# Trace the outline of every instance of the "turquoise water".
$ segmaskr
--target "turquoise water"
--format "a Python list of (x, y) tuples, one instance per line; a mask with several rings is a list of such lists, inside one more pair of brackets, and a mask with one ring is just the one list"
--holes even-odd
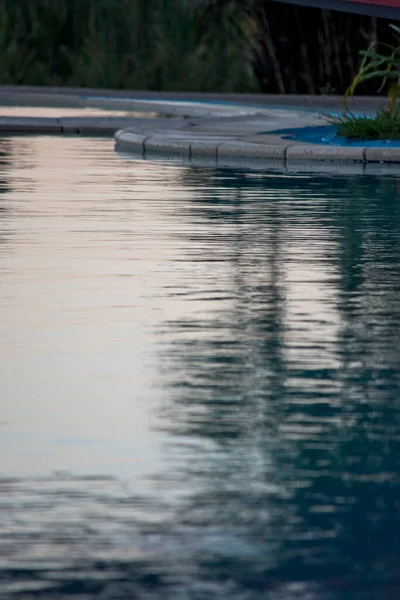
[(399, 554), (400, 538), (400, 232), (400, 177), (298, 175), (213, 169), (124, 159), (115, 155), (111, 140), (44, 137), (7, 138), (0, 141), (0, 329), (2, 401), (0, 405), (0, 598), (5, 599), (91, 599), (388, 600), (400, 598)]
[(396, 148), (400, 148), (400, 140), (375, 140), (371, 141), (359, 140), (353, 140), (337, 135), (337, 127), (332, 125), (320, 126), (277, 130), (271, 133), (281, 134), (283, 139), (326, 145), (355, 147)]

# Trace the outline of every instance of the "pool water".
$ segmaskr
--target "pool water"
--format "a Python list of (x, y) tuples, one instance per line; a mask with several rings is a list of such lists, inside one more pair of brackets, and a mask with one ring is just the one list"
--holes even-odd
[(5, 599), (87, 599), (392, 600), (400, 598), (400, 177), (330, 176), (215, 169), (117, 158), (110, 140), (42, 136), (0, 139), (0, 345), (2, 354), (0, 364), (0, 598)]
[(336, 125), (320, 125), (322, 126), (304, 127), (278, 130), (271, 132), (282, 136), (283, 139), (307, 143), (323, 145), (351, 147), (393, 148), (400, 148), (400, 139), (387, 139), (369, 140), (351, 139), (338, 135)]

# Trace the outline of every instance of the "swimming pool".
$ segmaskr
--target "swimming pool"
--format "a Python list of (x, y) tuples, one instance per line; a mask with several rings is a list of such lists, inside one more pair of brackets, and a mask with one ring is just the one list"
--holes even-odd
[(1, 475), (0, 486), (0, 598), (220, 599), (241, 600), (386, 600), (399, 595), (399, 497), (400, 259), (399, 176), (356, 176), (234, 170), (135, 160), (115, 156), (111, 140), (40, 136), (0, 140), (1, 387), (0, 426)]

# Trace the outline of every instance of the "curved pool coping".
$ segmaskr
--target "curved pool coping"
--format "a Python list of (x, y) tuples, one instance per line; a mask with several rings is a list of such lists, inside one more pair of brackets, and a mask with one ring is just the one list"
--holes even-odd
[[(46, 118), (30, 117), (0, 117), (0, 134), (50, 133), (55, 134), (114, 135), (117, 151), (137, 157), (188, 162), (199, 164), (249, 166), (271, 168), (279, 164), (289, 168), (299, 164), (311, 168), (321, 166), (352, 167), (354, 172), (363, 172), (371, 166), (389, 166), (392, 172), (400, 170), (400, 147), (370, 146), (344, 146), (287, 139), (284, 132), (327, 125), (322, 113), (328, 110), (340, 110), (341, 98), (314, 96), (226, 95), (132, 92), (59, 88), (39, 88), (0, 86), (0, 105), (47, 106), (89, 108), (162, 113), (176, 118), (141, 118), (107, 116)], [(362, 97), (357, 99), (359, 110), (370, 113), (383, 103), (383, 99)]]
[[(115, 139), (117, 148), (126, 152), (132, 152), (148, 157), (162, 154), (166, 157), (174, 155), (190, 160), (202, 157), (214, 157), (217, 164), (222, 159), (280, 160), (287, 163), (302, 161), (315, 162), (340, 162), (364, 165), (370, 163), (400, 164), (400, 146), (390, 145), (384, 142), (380, 145), (367, 143), (346, 145), (341, 144), (325, 143), (323, 137), (326, 126), (326, 119), (318, 109), (305, 111), (297, 108), (287, 108), (265, 107), (247, 112), (248, 107), (237, 105), (244, 112), (224, 115), (213, 112), (214, 106), (208, 105), (211, 115), (186, 122), (182, 122), (180, 128), (175, 121), (174, 128), (154, 120), (143, 126), (124, 128), (116, 132)], [(318, 141), (301, 139), (301, 130), (321, 128), (321, 137)], [(299, 135), (288, 139), (287, 130), (291, 132), (298, 131)]]

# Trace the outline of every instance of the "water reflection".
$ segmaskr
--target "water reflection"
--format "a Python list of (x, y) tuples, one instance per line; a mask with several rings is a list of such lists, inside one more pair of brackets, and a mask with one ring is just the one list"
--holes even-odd
[[(210, 307), (195, 319), (170, 321), (164, 333), (170, 340), (170, 384), (174, 391), (174, 401), (169, 414), (175, 436), (182, 436), (178, 479), (187, 493), (176, 517), (193, 537), (214, 535), (214, 543), (200, 549), (195, 560), (203, 579), (234, 580), (240, 589), (264, 592), (286, 588), (288, 580), (320, 582), (327, 592), (353, 597), (395, 597), (400, 591), (397, 557), (399, 546), (399, 357), (396, 333), (399, 325), (399, 254), (398, 183), (394, 181), (302, 178), (292, 181), (287, 178), (224, 173), (222, 189), (211, 186), (214, 194), (203, 199), (210, 207), (209, 215), (204, 205), (191, 213), (190, 242), (198, 244), (197, 253), (210, 269), (219, 254), (225, 253), (232, 280), (224, 309), (210, 299)], [(197, 283), (199, 296), (222, 286), (220, 272)], [(201, 242), (195, 237), (200, 218), (209, 225), (209, 237)]]
[(206, 598), (242, 600), (391, 600), (399, 597), (399, 385), (400, 261), (399, 180), (395, 178), (295, 176), (193, 168), (116, 159), (104, 140), (32, 138), (29, 143), (36, 160), (23, 153), (8, 169), (12, 187), (8, 192), (11, 260), (0, 262), (4, 319), (0, 333), (5, 352), (0, 371), (6, 392), (0, 420), (11, 424), (2, 427), (3, 480), (1, 485), (0, 550), (3, 560), (1, 597)]

